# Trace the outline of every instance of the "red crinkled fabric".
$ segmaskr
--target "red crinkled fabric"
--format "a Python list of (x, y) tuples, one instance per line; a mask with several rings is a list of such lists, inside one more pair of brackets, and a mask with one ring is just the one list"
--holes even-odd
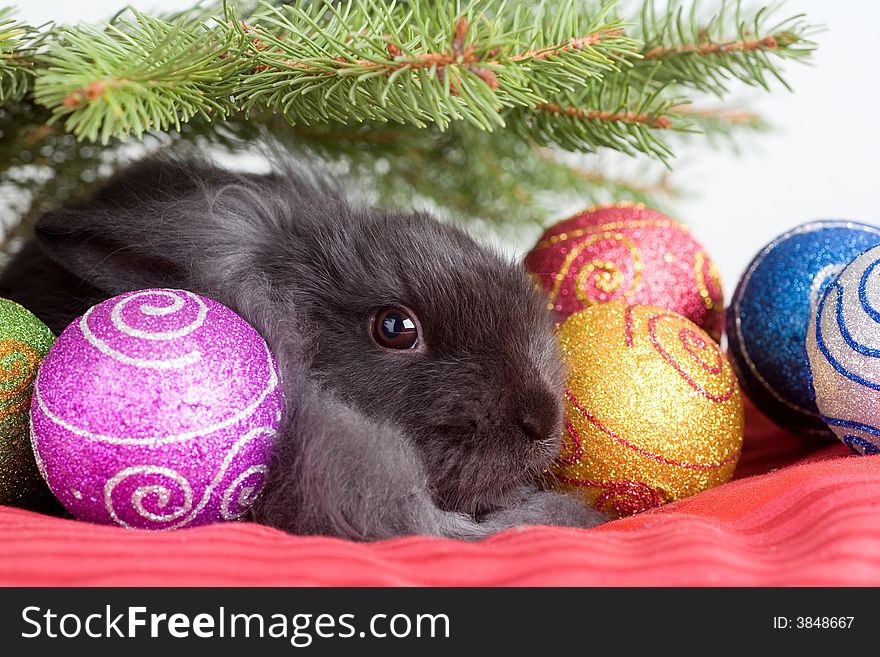
[(424, 537), (412, 537), (368, 544), (318, 537), (299, 537), (250, 523), (232, 523), (161, 533), (128, 530), (45, 516), (13, 508), (0, 507), (0, 585), (129, 585), (186, 586), (291, 585), (568, 586), (683, 586), (880, 585), (880, 456), (852, 457), (843, 445), (818, 445), (784, 433), (749, 407), (744, 453), (733, 482), (671, 505), (589, 530), (531, 527), (507, 531), (476, 543)]

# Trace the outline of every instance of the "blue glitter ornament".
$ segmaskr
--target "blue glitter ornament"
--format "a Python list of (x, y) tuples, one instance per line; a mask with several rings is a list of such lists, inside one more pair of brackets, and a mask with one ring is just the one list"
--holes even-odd
[(823, 421), (813, 399), (805, 348), (809, 320), (823, 293), (847, 264), (862, 252), (880, 243), (880, 228), (856, 222), (837, 220), (818, 220), (801, 225), (776, 238), (760, 251), (748, 266), (735, 291), (728, 310), (726, 327), (731, 361), (743, 387), (749, 397), (763, 412), (780, 425), (795, 432), (820, 436), (834, 436)]

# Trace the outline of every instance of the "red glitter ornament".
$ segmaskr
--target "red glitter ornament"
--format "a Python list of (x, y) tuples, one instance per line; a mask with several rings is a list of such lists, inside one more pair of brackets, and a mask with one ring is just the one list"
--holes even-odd
[(548, 305), (561, 320), (592, 305), (616, 301), (659, 306), (679, 313), (703, 328), (714, 339), (719, 341), (724, 323), (722, 287), (717, 267), (685, 226), (657, 211), (637, 204), (619, 204), (588, 209), (547, 229), (525, 259), (525, 267), (548, 297)]

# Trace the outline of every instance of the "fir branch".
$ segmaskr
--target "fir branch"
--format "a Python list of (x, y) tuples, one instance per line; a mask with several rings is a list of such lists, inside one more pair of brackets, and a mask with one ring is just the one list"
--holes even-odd
[[(754, 116), (734, 110), (693, 107), (688, 97), (694, 88), (724, 96), (731, 79), (766, 87), (787, 59), (802, 60), (811, 53), (810, 29), (800, 16), (773, 25), (768, 11), (746, 12), (736, 0), (700, 0), (719, 11), (703, 20), (701, 12), (673, 0), (669, 11), (657, 12), (648, 0), (639, 28), (630, 28), (614, 12), (613, 2), (591, 3), (563, 0), (506, 3), (502, 0), (295, 0), (212, 1), (159, 19), (130, 10), (105, 28), (65, 27), (31, 30), (0, 10), (0, 151), (0, 186), (24, 195), (3, 194), (6, 205), (27, 217), (12, 232), (23, 236), (38, 212), (78, 197), (134, 147), (173, 143), (177, 148), (247, 150), (267, 135), (335, 164), (375, 191), (377, 203), (405, 207), (427, 204), (464, 218), (513, 224), (540, 223), (562, 204), (586, 205), (627, 199), (662, 207), (676, 194), (666, 178), (647, 172), (626, 177), (601, 164), (585, 165), (557, 149), (591, 152), (606, 149), (667, 159), (678, 134), (724, 137), (764, 127)], [(103, 149), (77, 139), (110, 142)], [(633, 38), (641, 29), (644, 45)]]
[(722, 96), (728, 91), (728, 85), (731, 79), (768, 89), (771, 77), (787, 87), (779, 65), (784, 60), (806, 61), (816, 46), (809, 38), (816, 30), (800, 15), (773, 23), (775, 9), (763, 8), (753, 12), (745, 10), (741, 0), (722, 0), (714, 13), (707, 15), (702, 4), (694, 1), (687, 10), (681, 0), (670, 0), (659, 14), (654, 0), (645, 0), (641, 15), (643, 45), (640, 59), (633, 61), (634, 72), (649, 71), (653, 79), (659, 82), (669, 82)]
[(0, 8), (0, 103), (19, 101), (30, 89), (34, 75), (34, 55), (41, 40), (39, 32), (34, 28), (13, 18), (13, 8)]
[(599, 148), (608, 148), (632, 155), (639, 153), (649, 154), (665, 160), (673, 154), (659, 134), (667, 131), (688, 132), (692, 123), (687, 119), (670, 111), (673, 106), (682, 104), (681, 99), (667, 95), (665, 86), (656, 86), (649, 82), (637, 86), (627, 77), (591, 86), (574, 93), (561, 94), (551, 102), (537, 104), (533, 107), (505, 114), (509, 125), (523, 137), (533, 139), (541, 145), (557, 145), (571, 151), (594, 152)]
[[(238, 94), (244, 109), (268, 108), (281, 112), (294, 124), (344, 120), (375, 120), (424, 125), (435, 122), (442, 130), (458, 119), (489, 130), (503, 126), (504, 108), (533, 106), (546, 101), (545, 95), (573, 88), (618, 68), (619, 52), (635, 52), (636, 43), (624, 35), (619, 19), (606, 19), (612, 5), (607, 4), (588, 21), (581, 20), (574, 0), (549, 3), (543, 0), (532, 7), (509, 7), (497, 0), (474, 0), (470, 2), (389, 4), (375, 0), (354, 0), (339, 6), (329, 0), (320, 0), (281, 7), (270, 7), (240, 26), (240, 34), (250, 41), (251, 73), (244, 76)], [(548, 13), (552, 3), (555, 25), (536, 24), (536, 14)]]
[(562, 115), (579, 121), (596, 122), (609, 122), (633, 125), (638, 124), (658, 129), (668, 129), (672, 123), (671, 119), (667, 116), (649, 114), (645, 112), (619, 111), (614, 112), (606, 110), (587, 110), (569, 106), (563, 107), (555, 103), (542, 103), (533, 108), (538, 111)]
[(103, 30), (84, 26), (61, 28), (46, 54), (40, 58), (45, 65), (37, 74), (33, 98), (51, 111), (50, 124), (64, 120), (65, 129), (80, 138), (107, 143), (111, 137), (141, 136), (148, 130), (180, 129), (180, 124), (197, 115), (222, 118), (235, 108), (230, 98), (238, 77), (238, 58), (229, 54), (234, 46), (226, 32), (199, 23), (169, 22), (131, 10), (134, 20), (120, 19)]
[[(134, 20), (116, 20), (106, 29), (62, 28), (53, 32), (48, 52), (42, 57), (34, 99), (52, 110), (52, 122), (64, 120), (65, 128), (80, 138), (106, 140), (152, 130), (177, 130), (195, 115), (222, 118), (239, 109), (249, 113), (277, 112), (296, 125), (381, 121), (446, 129), (455, 121), (464, 121), (488, 131), (511, 125), (542, 143), (593, 151), (601, 147), (665, 157), (670, 153), (661, 133), (689, 127), (685, 117), (668, 113), (676, 88), (711, 84), (711, 75), (687, 58), (695, 54), (700, 62), (722, 54), (754, 56), (759, 52), (747, 41), (718, 45), (713, 34), (730, 29), (730, 20), (720, 16), (700, 33), (700, 47), (670, 41), (672, 16), (678, 15), (677, 37), (687, 34), (684, 24), (695, 24), (696, 9), (686, 22), (673, 10), (659, 19), (646, 9), (644, 32), (657, 38), (642, 49), (646, 56), (639, 59), (637, 43), (623, 33), (623, 22), (612, 15), (613, 1), (589, 12), (576, 0), (546, 0), (509, 6), (502, 0), (461, 0), (447, 3), (370, 0), (300, 0), (292, 4), (263, 4), (240, 22), (233, 7), (224, 3), (229, 21), (208, 27), (205, 17), (220, 6), (209, 3), (161, 20), (133, 11)], [(776, 33), (751, 41), (792, 45)], [(745, 62), (742, 76), (753, 75), (760, 84), (761, 69)]]

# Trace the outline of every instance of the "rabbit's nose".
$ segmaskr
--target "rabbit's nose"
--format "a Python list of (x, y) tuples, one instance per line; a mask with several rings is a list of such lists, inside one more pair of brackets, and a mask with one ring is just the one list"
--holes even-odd
[(546, 422), (541, 418), (537, 417), (533, 414), (527, 414), (520, 417), (517, 424), (528, 440), (536, 442), (543, 440), (549, 437), (546, 432)]
[(522, 432), (523, 438), (529, 442), (551, 441), (562, 435), (562, 403), (561, 396), (553, 394), (548, 387), (541, 385), (529, 385), (521, 388), (509, 397), (507, 406), (511, 423)]

